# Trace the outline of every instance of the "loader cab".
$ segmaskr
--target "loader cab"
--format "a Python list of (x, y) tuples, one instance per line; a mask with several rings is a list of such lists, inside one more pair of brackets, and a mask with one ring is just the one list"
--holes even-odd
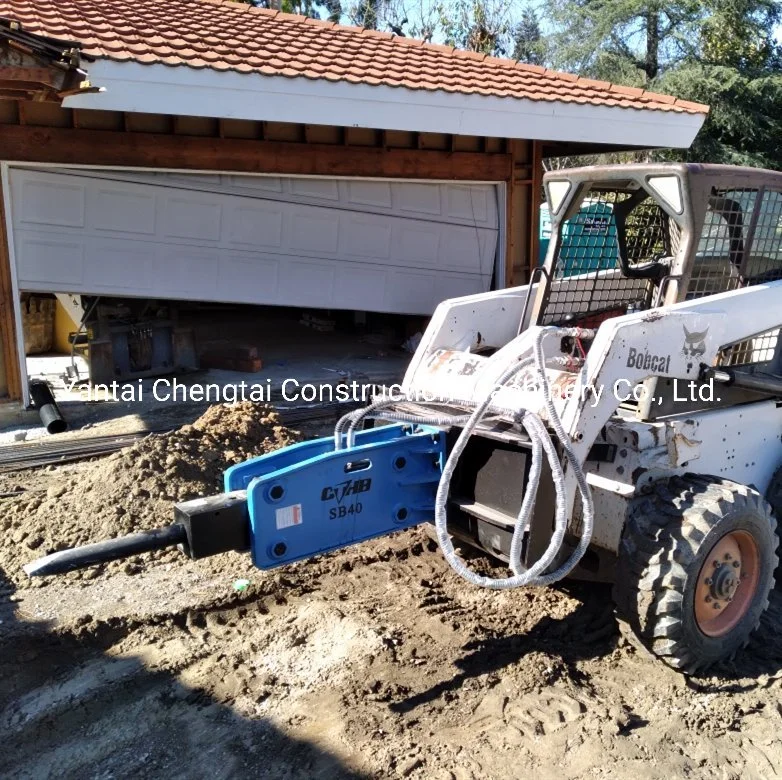
[(550, 239), (530, 323), (545, 325), (581, 325), (594, 328), (607, 318), (693, 299), (782, 278), (782, 173), (737, 167), (693, 164), (633, 164), (588, 167), (548, 173), (543, 179), (550, 222)]
[[(544, 181), (551, 223), (551, 235), (532, 320), (541, 325), (577, 325), (595, 327), (608, 318), (651, 308), (659, 304), (672, 271), (686, 221), (684, 191), (679, 172), (655, 166), (646, 176), (639, 171), (629, 176), (626, 166), (599, 167), (548, 174)], [(647, 166), (630, 166), (629, 171)]]
[[(599, 166), (553, 172), (543, 177), (551, 220), (551, 236), (529, 323), (542, 325), (573, 325), (595, 328), (607, 319), (782, 279), (782, 173), (745, 168), (691, 164)], [(782, 339), (778, 328), (723, 347), (716, 362), (719, 367), (742, 368), (782, 377)], [(648, 402), (626, 410), (641, 420), (653, 420), (673, 413), (669, 380), (646, 379)], [(726, 387), (720, 404), (725, 406), (757, 400), (759, 394)], [(612, 221), (607, 225), (584, 219), (581, 211), (596, 204), (611, 212)], [(680, 404), (676, 408), (679, 412), (696, 411)], [(593, 262), (596, 252), (602, 259), (598, 266)]]

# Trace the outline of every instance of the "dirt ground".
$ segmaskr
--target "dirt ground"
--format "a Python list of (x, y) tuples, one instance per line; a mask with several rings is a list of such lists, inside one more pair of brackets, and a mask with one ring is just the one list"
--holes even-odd
[[(517, 778), (772, 778), (782, 772), (782, 593), (776, 592), (760, 632), (741, 659), (714, 670), (709, 678), (686, 679), (619, 640), (607, 587), (572, 583), (560, 588), (489, 592), (463, 584), (421, 528), (269, 573), (253, 570), (247, 557), (233, 554), (198, 562), (163, 553), (57, 578), (28, 581), (20, 571), (22, 563), (69, 545), (170, 522), (171, 501), (217, 490), (225, 466), (297, 438), (264, 409), (218, 407), (181, 432), (142, 440), (126, 451), (96, 462), (0, 476), (0, 493), (24, 486), (25, 495), (0, 500), (0, 777), (24, 778), (172, 777), (177, 778)], [(240, 579), (250, 580), (246, 590), (234, 590)]]

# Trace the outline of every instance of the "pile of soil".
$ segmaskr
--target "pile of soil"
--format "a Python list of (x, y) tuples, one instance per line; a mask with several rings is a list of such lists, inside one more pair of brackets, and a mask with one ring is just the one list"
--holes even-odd
[[(52, 552), (141, 530), (168, 525), (172, 520), (174, 503), (221, 492), (223, 473), (230, 466), (295, 442), (298, 435), (281, 425), (278, 416), (271, 407), (244, 402), (239, 404), (212, 406), (195, 422), (168, 434), (152, 435), (113, 455), (89, 464), (75, 473), (54, 474), (49, 488), (4, 501), (0, 527), (5, 543), (0, 548), (0, 566), (18, 587), (27, 587), (32, 583), (20, 569), (25, 563)], [(180, 554), (172, 550), (144, 557), (144, 562), (170, 560)], [(66, 575), (72, 578), (98, 577), (105, 566)], [(132, 571), (137, 564), (118, 562), (107, 566)], [(50, 581), (49, 577), (31, 581), (40, 587)]]

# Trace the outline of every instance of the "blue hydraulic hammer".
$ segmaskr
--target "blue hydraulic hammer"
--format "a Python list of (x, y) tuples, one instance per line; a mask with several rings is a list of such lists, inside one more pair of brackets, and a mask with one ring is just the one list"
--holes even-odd
[(250, 551), (255, 567), (269, 569), (434, 520), (435, 497), (446, 456), (444, 432), (428, 426), (388, 425), (358, 433), (352, 446), (337, 450), (334, 436), (295, 444), (231, 467), (224, 473), (224, 493), (176, 504), (174, 525), (54, 553), (24, 566), (29, 576), (56, 574), (177, 544), (192, 558), (197, 559), (232, 550)]

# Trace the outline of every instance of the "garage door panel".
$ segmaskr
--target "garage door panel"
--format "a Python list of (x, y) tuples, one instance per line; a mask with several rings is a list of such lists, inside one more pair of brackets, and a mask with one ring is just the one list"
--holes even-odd
[(483, 225), (489, 220), (489, 204), (486, 190), (473, 187), (462, 187), (452, 186), (447, 189), (447, 213), (449, 217)]
[(470, 277), (462, 275), (448, 274), (442, 274), (438, 280), (437, 289), (437, 296), (438, 300), (450, 298), (460, 297), (472, 294), (474, 288)]
[(264, 176), (230, 175), (221, 177), (221, 182), (231, 187), (251, 192), (272, 193), (283, 193), (283, 187), (281, 177)]
[(221, 299), (244, 303), (275, 304), (279, 297), (279, 259), (266, 259), (262, 256), (231, 253), (228, 257), (224, 258), (220, 266), (217, 291)]
[(290, 185), (290, 192), (293, 194), (308, 197), (313, 197), (322, 200), (337, 202), (339, 199), (338, 181), (330, 179), (319, 179), (294, 178), (289, 179)]
[(394, 238), (394, 257), (405, 258), (408, 265), (416, 267), (424, 266), (436, 268), (438, 263), (441, 231), (435, 226), (431, 226), (424, 222), (407, 223), (401, 230), (396, 231)]
[(390, 282), (387, 286), (385, 300), (391, 311), (405, 311), (409, 313), (413, 313), (432, 309), (432, 302), (436, 296), (437, 281), (429, 274), (416, 273), (397, 269), (390, 273)]
[(395, 190), (394, 206), (398, 211), (429, 216), (440, 215), (442, 211), (441, 204), (441, 187), (420, 183), (403, 183)]
[[(99, 178), (120, 182), (150, 183), (162, 188), (170, 186), (199, 193), (210, 192), (215, 194), (238, 195), (269, 200), (333, 207), (339, 202), (352, 210), (393, 216), (402, 213), (412, 216), (418, 213), (427, 220), (452, 224), (463, 224), (496, 230), (498, 222), (498, 206), (495, 186), (485, 184), (468, 184), (384, 181), (346, 180), (336, 181), (338, 200), (333, 197), (333, 179), (327, 188), (319, 184), (325, 180), (296, 177), (280, 177), (256, 175), (236, 175), (161, 173), (130, 171), (85, 171), (74, 169), (68, 172), (72, 177)], [(376, 195), (382, 188), (388, 188), (392, 200)], [(474, 210), (467, 197), (466, 191), (472, 192)], [(59, 175), (58, 169), (45, 169)], [(485, 200), (486, 206), (485, 215), (481, 205)], [(351, 190), (362, 194), (352, 197)], [(426, 206), (421, 208), (421, 200)]]
[(493, 254), (495, 239), (485, 231), (474, 230), (467, 228), (454, 226), (451, 230), (443, 233), (438, 258), (438, 265), (478, 274), (491, 274), (493, 263)]
[(100, 233), (120, 233), (153, 236), (156, 230), (156, 201), (154, 193), (142, 187), (118, 187), (109, 185), (90, 188), (87, 194), (88, 199), (89, 227)]
[(387, 289), (388, 269), (370, 269), (357, 264), (347, 264), (338, 269), (334, 292), (335, 308), (377, 311), (392, 310), (385, 308), (385, 290)]
[(221, 237), (221, 225), (222, 203), (213, 198), (201, 197), (187, 197), (177, 195), (164, 197), (163, 229), (162, 234), (166, 237), (203, 240), (219, 242)]
[(338, 251), (339, 255), (349, 257), (356, 260), (367, 260), (387, 262), (392, 260), (392, 243), (393, 229), (388, 220), (383, 218), (370, 215), (349, 213), (342, 216)]
[(393, 205), (392, 198), (392, 189), (389, 182), (359, 181), (342, 182), (347, 191), (347, 201), (353, 205), (360, 206), (379, 207), (385, 209), (391, 209)]
[(280, 263), (278, 292), (281, 301), (289, 300), (295, 301), (295, 305), (299, 305), (328, 308), (324, 301), (332, 302), (337, 268), (327, 261), (319, 263), (315, 262), (305, 262), (289, 259), (287, 262)]
[(229, 245), (244, 246), (251, 248), (258, 248), (281, 249), (283, 239), (283, 214), (280, 208), (271, 203), (269, 206), (257, 205), (238, 205), (229, 210), (225, 222), (226, 234), (224, 238)]
[[(373, 310), (428, 314), (453, 288), (461, 295), (489, 289), (498, 237), (496, 222), (491, 228), (442, 221), (447, 214), (465, 215), (467, 209), (492, 213), (493, 190), (479, 186), (416, 184), (401, 182), (327, 181), (289, 178), (199, 177), (201, 181), (245, 179), (245, 193), (203, 191), (173, 185), (171, 174), (135, 174), (127, 181), (81, 173), (10, 169), (16, 265), (21, 287), (59, 291), (103, 292), (130, 295)], [(394, 214), (371, 213), (370, 208), (382, 209), (390, 197)], [(43, 193), (58, 192), (68, 203), (52, 202)], [(295, 197), (318, 200), (319, 205), (283, 199)], [(354, 208), (356, 200), (364, 201), (360, 211)]]
[(310, 208), (297, 206), (291, 216), (291, 229), (288, 244), (294, 252), (312, 253), (320, 256), (337, 254), (338, 250), (340, 213), (333, 210)]
[(154, 287), (152, 269), (157, 259), (154, 245), (117, 239), (110, 241), (98, 241), (90, 243), (85, 247), (83, 275), (94, 287), (106, 290), (124, 289), (130, 293), (135, 290), (144, 290), (151, 294)]
[(25, 259), (24, 267), (18, 275), (19, 286), (23, 288), (25, 283), (37, 284), (51, 282), (55, 284), (79, 284), (83, 279), (84, 253), (81, 241), (64, 241), (22, 232), (16, 236), (18, 251)]
[(156, 280), (163, 276), (166, 289), (178, 291), (179, 298), (183, 292), (196, 299), (208, 300), (214, 297), (219, 277), (221, 254), (218, 250), (199, 250), (188, 247), (179, 247), (172, 250), (166, 250), (155, 270)]
[(46, 175), (33, 173), (23, 180), (20, 199), (16, 203), (20, 224), (44, 225), (83, 228), (85, 223), (85, 186), (77, 180), (51, 180)]

